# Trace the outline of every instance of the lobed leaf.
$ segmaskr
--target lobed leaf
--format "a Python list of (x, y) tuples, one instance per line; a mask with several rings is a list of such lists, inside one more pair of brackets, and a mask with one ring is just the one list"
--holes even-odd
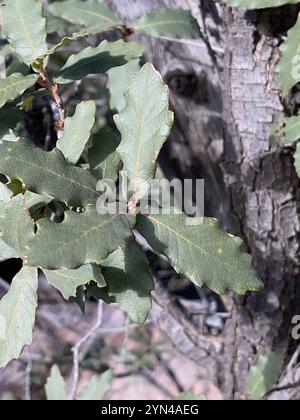
[(127, 177), (130, 184), (130, 193), (138, 200), (146, 193), (150, 185), (150, 181), (154, 178), (156, 166), (155, 162), (162, 146), (169, 134), (173, 123), (173, 114), (169, 109), (168, 90), (167, 86), (163, 84), (160, 74), (156, 71), (152, 65), (148, 63), (141, 70), (134, 78), (130, 87), (125, 93), (126, 103), (125, 109), (119, 114), (114, 117), (115, 122), (122, 136), (121, 144), (117, 149), (124, 165), (123, 170)]
[(91, 264), (87, 264), (74, 270), (68, 270), (64, 269), (58, 270), (49, 270), (43, 269), (44, 274), (49, 284), (50, 284), (58, 290), (59, 290), (65, 299), (68, 300), (72, 297), (76, 297), (78, 287), (88, 284), (92, 281), (96, 283), (98, 287), (105, 287), (106, 283), (101, 271), (100, 267)]
[(58, 201), (65, 202), (72, 206), (83, 207), (89, 204), (95, 204), (100, 195), (96, 190), (97, 181), (88, 170), (75, 167), (67, 162), (60, 151), (56, 149), (51, 152), (46, 152), (36, 147), (31, 142), (21, 139), (15, 143), (7, 142), (3, 142), (0, 146), (0, 172), (12, 178), (16, 178), (20, 179), (29, 191), (39, 194), (43, 194), (51, 197)]
[(207, 218), (199, 221), (199, 225), (188, 225), (186, 215), (172, 215), (138, 216), (137, 230), (142, 234), (156, 252), (166, 256), (177, 272), (186, 276), (200, 288), (205, 285), (218, 294), (222, 294), (229, 290), (242, 295), (249, 291), (259, 291), (262, 285), (251, 263), (251, 256), (240, 251), (242, 241), (238, 238), (232, 236), (220, 229), (216, 220)]
[(9, 361), (19, 357), (24, 347), (31, 344), (32, 338), (32, 331), (34, 326), (37, 303), (38, 273), (36, 269), (29, 267), (23, 267), (21, 271), (15, 277), (8, 292), (0, 302), (0, 367), (5, 367)]
[(125, 242), (130, 235), (135, 224), (135, 217), (121, 214), (111, 215), (99, 215), (95, 207), (88, 207), (86, 211), (82, 214), (71, 211), (66, 212), (64, 221), (59, 224), (54, 223), (46, 219), (42, 219), (37, 222), (38, 229), (36, 235), (28, 244), (28, 260), (30, 265), (52, 270), (61, 269), (75, 269), (83, 265), (92, 263), (98, 264)]
[(122, 310), (128, 314), (132, 321), (139, 324), (143, 324), (146, 320), (152, 305), (151, 292), (154, 288), (153, 278), (150, 274), (147, 258), (144, 253), (133, 239), (129, 239), (124, 250), (119, 248), (104, 261), (101, 265), (103, 268), (103, 274), (107, 283), (108, 289), (108, 295), (113, 298), (120, 306)]
[(124, 94), (130, 85), (134, 76), (140, 71), (139, 59), (135, 59), (130, 61), (126, 64), (122, 66), (110, 69), (107, 73), (108, 77), (108, 82), (107, 86), (110, 92), (110, 105), (111, 109), (116, 110), (120, 112), (125, 108), (126, 104)]

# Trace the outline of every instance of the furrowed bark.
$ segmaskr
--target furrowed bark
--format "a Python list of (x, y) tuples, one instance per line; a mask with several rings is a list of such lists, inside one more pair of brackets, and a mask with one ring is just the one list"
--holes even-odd
[[(280, 55), (279, 46), (283, 35), (297, 18), (298, 6), (288, 6), (275, 11), (265, 10), (257, 14), (227, 7), (208, 0), (159, 0), (153, 1), (109, 0), (122, 16), (133, 20), (148, 11), (162, 7), (182, 7), (190, 9), (198, 19), (205, 36), (205, 40), (181, 42), (142, 38), (149, 44), (149, 58), (161, 72), (171, 88), (171, 103), (176, 115), (176, 123), (171, 137), (161, 156), (162, 162), (172, 168), (172, 174), (180, 178), (204, 178), (206, 185), (206, 214), (218, 217), (227, 230), (244, 238), (246, 248), (252, 254), (255, 267), (265, 284), (265, 289), (260, 293), (249, 293), (246, 297), (228, 296), (223, 298), (231, 315), (223, 334), (221, 350), (216, 346), (215, 351), (218, 357), (209, 374), (213, 374), (215, 383), (221, 388), (226, 399), (245, 399), (247, 395), (246, 384), (250, 367), (256, 362), (258, 356), (282, 348), (286, 350), (286, 366), (297, 345), (290, 336), (293, 315), (300, 314), (299, 251), (299, 181), (294, 169), (292, 151), (284, 151), (278, 146), (270, 146), (269, 135), (271, 127), (283, 118), (288, 108), (280, 93), (275, 67)], [(300, 388), (290, 388), (271, 394), (269, 398), (300, 399)], [(298, 378), (297, 364), (289, 374), (284, 373), (280, 383), (284, 385)], [(200, 365), (207, 363), (201, 358)]]

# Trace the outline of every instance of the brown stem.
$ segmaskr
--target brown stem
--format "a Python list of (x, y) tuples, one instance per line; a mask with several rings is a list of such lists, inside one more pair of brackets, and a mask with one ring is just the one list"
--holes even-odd
[(59, 94), (59, 88), (58, 84), (52, 84), (49, 79), (48, 73), (47, 73), (46, 69), (42, 68), (39, 70), (39, 74), (41, 78), (39, 82), (39, 84), (48, 90), (52, 97), (56, 105), (60, 117), (59, 121), (55, 123), (55, 127), (58, 129), (62, 129), (64, 128), (65, 118), (65, 111), (63, 108), (63, 104), (62, 99)]

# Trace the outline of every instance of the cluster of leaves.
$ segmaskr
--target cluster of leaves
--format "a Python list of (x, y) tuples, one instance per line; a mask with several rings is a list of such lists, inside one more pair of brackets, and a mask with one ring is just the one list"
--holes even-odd
[[(287, 95), (294, 86), (300, 82), (300, 16), (295, 25), (288, 33), (287, 39), (282, 43), (281, 48), (282, 56), (278, 64), (277, 69), (279, 76), (279, 80), (283, 95)], [(293, 146), (295, 149), (294, 159), (295, 157), (295, 167), (298, 175), (300, 178), (300, 116), (296, 115), (285, 119), (279, 127), (275, 127), (272, 133), (271, 138), (272, 141), (280, 136), (283, 146), (288, 147)], [(300, 4), (300, 0), (226, 0), (227, 3), (235, 7), (243, 7), (249, 9), (258, 9), (276, 7), (291, 4)]]
[[(62, 65), (52, 71), (49, 62), (66, 43), (82, 40), (83, 33), (65, 37), (49, 49), (47, 43), (47, 27), (63, 26), (66, 20), (77, 26), (83, 25), (88, 34), (114, 28), (129, 29), (111, 10), (95, 1), (71, 0), (50, 4), (47, 22), (44, 16), (42, 2), (38, 0), (7, 0), (0, 10), (3, 32), (9, 43), (5, 47), (17, 60), (12, 68), (23, 68), (19, 73), (10, 71), (0, 81), (0, 112), (8, 118), (1, 119), (0, 172), (0, 254), (2, 259), (19, 258), (23, 259), (23, 268), (15, 277), (8, 292), (0, 302), (0, 368), (19, 356), (24, 346), (31, 343), (37, 304), (38, 270), (42, 270), (50, 284), (57, 288), (67, 300), (75, 296), (81, 305), (87, 291), (94, 297), (109, 303), (116, 301), (134, 322), (144, 323), (151, 306), (152, 277), (149, 272), (146, 256), (135, 240), (135, 229), (149, 242), (155, 252), (165, 255), (177, 272), (187, 276), (198, 286), (206, 285), (219, 294), (229, 290), (242, 294), (249, 290), (258, 290), (262, 286), (251, 264), (251, 257), (240, 250), (242, 241), (222, 231), (216, 220), (207, 218), (196, 226), (186, 222), (185, 215), (140, 215), (133, 211), (155, 175), (157, 156), (172, 127), (173, 115), (168, 106), (168, 90), (158, 72), (148, 62), (140, 69), (139, 60), (145, 48), (134, 42), (117, 41), (113, 42), (102, 41), (98, 46), (89, 46), (68, 57)], [(60, 116), (58, 127), (64, 130), (55, 149), (49, 152), (39, 149), (15, 130), (19, 117), (18, 104), (25, 108), (36, 93), (51, 94)], [(78, 103), (74, 115), (65, 117), (59, 90), (60, 86), (82, 83), (85, 76), (108, 73), (112, 106), (119, 113), (113, 118), (120, 134), (105, 126), (97, 131), (96, 117), (97, 109), (95, 101), (88, 100)], [(188, 37), (199, 36), (199, 30), (195, 20), (187, 11), (177, 10), (161, 10), (147, 15), (134, 25), (133, 30), (156, 36)], [(101, 194), (96, 187), (98, 179), (109, 178), (115, 182), (119, 180), (120, 169), (127, 174), (132, 187), (129, 199), (131, 211), (125, 214), (101, 215), (95, 207)], [(58, 207), (63, 215), (58, 221), (56, 211)], [(36, 91), (30, 90), (33, 86), (41, 88)]]

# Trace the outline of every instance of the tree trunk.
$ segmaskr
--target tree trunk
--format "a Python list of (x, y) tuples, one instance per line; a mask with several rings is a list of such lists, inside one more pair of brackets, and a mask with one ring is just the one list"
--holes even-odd
[[(108, 0), (124, 17), (134, 19), (153, 9), (178, 6), (190, 9), (198, 19), (204, 36), (200, 41), (171, 42), (167, 40), (143, 39), (149, 46), (149, 58), (161, 72), (171, 89), (171, 103), (176, 115), (176, 123), (171, 137), (161, 156), (164, 166), (172, 168), (173, 174), (180, 178), (204, 178), (206, 187), (206, 214), (220, 219), (224, 228), (243, 237), (247, 248), (253, 257), (254, 264), (265, 285), (265, 290), (260, 293), (252, 293), (242, 298), (230, 295), (222, 299), (231, 315), (221, 339), (217, 341), (209, 337), (200, 337), (196, 340), (199, 351), (199, 365), (223, 392), (225, 399), (245, 399), (247, 393), (246, 386), (249, 369), (256, 361), (258, 356), (273, 350), (284, 349), (286, 353), (286, 367), (297, 345), (291, 338), (291, 321), (294, 315), (300, 314), (299, 251), (299, 181), (294, 169), (292, 153), (283, 151), (277, 146), (270, 146), (269, 135), (272, 125), (280, 121), (286, 113), (295, 108), (292, 97), (286, 102), (281, 99), (275, 67), (280, 55), (279, 48), (281, 37), (297, 18), (299, 6), (287, 6), (278, 10), (267, 10), (248, 13), (220, 5), (210, 0), (159, 0), (150, 2), (146, 0)], [(300, 378), (300, 368), (295, 359), (295, 364), (283, 373), (281, 385), (286, 385)], [(287, 399), (300, 399), (300, 388), (290, 388), (271, 394), (270, 398)]]

